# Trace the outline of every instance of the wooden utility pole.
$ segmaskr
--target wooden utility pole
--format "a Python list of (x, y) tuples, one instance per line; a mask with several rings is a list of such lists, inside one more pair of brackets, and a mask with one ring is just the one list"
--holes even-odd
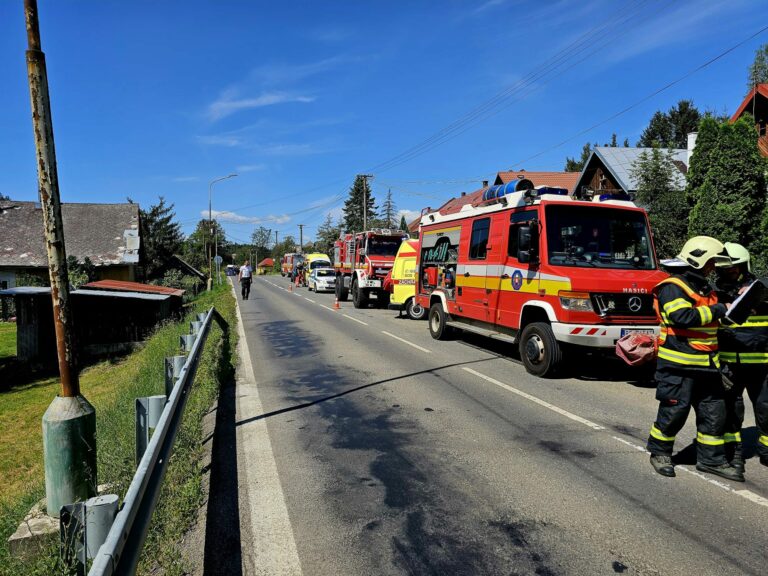
[(299, 224), (300, 234), (299, 254), (303, 254), (303, 229), (305, 225), (303, 224)]

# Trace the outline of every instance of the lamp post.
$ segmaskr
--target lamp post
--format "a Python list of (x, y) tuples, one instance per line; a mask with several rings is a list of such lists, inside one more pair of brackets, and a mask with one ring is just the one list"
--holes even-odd
[[(209, 224), (211, 236), (215, 235), (214, 234), (212, 219), (212, 191), (213, 185), (217, 182), (238, 176), (235, 172), (226, 176), (214, 179), (209, 184)], [(209, 254), (209, 280), (212, 285), (212, 267), (211, 258)], [(217, 257), (217, 244), (218, 246), (217, 237), (217, 231), (216, 229), (215, 248), (215, 252)]]

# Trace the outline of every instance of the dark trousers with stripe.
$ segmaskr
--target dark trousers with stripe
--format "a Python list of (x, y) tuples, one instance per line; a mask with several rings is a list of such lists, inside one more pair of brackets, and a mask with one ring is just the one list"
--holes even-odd
[(755, 419), (758, 431), (758, 438), (756, 451), (759, 456), (768, 458), (768, 364), (752, 364), (728, 363), (726, 368), (729, 373), (729, 378), (733, 383), (733, 387), (725, 393), (726, 407), (726, 426), (725, 430), (726, 450), (728, 456), (732, 457), (735, 452), (741, 453), (742, 444), (741, 431), (745, 414), (745, 405), (743, 395), (745, 389), (754, 407)]
[(726, 463), (723, 435), (726, 421), (726, 409), (722, 381), (719, 372), (690, 371), (678, 370), (662, 367), (656, 371), (657, 390), (656, 395), (659, 405), (657, 416), (648, 439), (647, 450), (653, 454), (672, 456), (676, 434), (683, 428), (692, 407), (696, 413), (697, 441), (697, 459), (699, 463), (716, 466)]

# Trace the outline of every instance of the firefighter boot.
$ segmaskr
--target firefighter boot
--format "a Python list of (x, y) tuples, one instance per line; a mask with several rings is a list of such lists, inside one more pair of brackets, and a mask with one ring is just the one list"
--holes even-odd
[(733, 455), (730, 461), (731, 466), (732, 466), (738, 470), (743, 474), (745, 470), (745, 461), (742, 452), (742, 446), (739, 442), (735, 447)]
[(696, 468), (699, 471), (716, 475), (726, 479), (738, 482), (745, 482), (744, 472), (729, 464), (711, 465), (697, 463)]
[(675, 477), (676, 475), (671, 457), (666, 455), (655, 454), (651, 454), (650, 458), (650, 462), (656, 472), (663, 476), (670, 477)]
[(768, 467), (768, 456), (760, 456), (760, 463), (764, 466)]

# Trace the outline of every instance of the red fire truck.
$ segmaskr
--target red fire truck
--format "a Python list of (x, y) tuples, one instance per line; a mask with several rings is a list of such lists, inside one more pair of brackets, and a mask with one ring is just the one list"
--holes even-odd
[(291, 276), (293, 271), (293, 266), (296, 259), (301, 254), (297, 253), (287, 253), (280, 259), (281, 265), (281, 276)]
[(422, 214), (417, 274), (417, 303), (429, 309), (429, 330), (434, 339), (442, 339), (455, 328), (509, 341), (518, 345), (521, 358), (528, 372), (540, 376), (552, 375), (563, 362), (563, 348), (579, 345), (597, 349), (613, 349), (618, 338), (631, 331), (658, 333), (651, 289), (667, 275), (659, 270), (646, 213), (622, 193), (596, 193), (586, 190), (572, 197), (564, 188), (534, 187), (530, 180), (523, 179), (485, 189), (481, 200), (450, 210)]
[(346, 301), (351, 290), (355, 308), (367, 307), (372, 293), (376, 295), (376, 306), (386, 308), (389, 302), (389, 293), (383, 289), (383, 280), (393, 265), (394, 260), (401, 243), (408, 238), (408, 234), (400, 230), (382, 229), (373, 229), (365, 232), (343, 234), (334, 244), (334, 266), (336, 273), (336, 297), (341, 301)]

